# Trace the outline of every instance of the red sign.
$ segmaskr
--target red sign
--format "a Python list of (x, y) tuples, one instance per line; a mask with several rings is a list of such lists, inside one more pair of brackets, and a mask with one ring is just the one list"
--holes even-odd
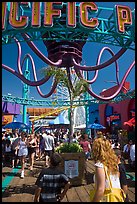
[(107, 117), (107, 122), (111, 122), (116, 120), (120, 120), (121, 118), (120, 119), (120, 114), (117, 114), (113, 115)]

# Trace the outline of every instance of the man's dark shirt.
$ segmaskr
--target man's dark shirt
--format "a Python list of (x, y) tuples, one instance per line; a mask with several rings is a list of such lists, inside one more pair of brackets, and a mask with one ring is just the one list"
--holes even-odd
[(37, 179), (36, 183), (35, 183), (38, 187), (42, 188), (40, 195), (40, 201), (47, 202), (56, 202), (57, 200), (56, 196), (61, 193), (61, 189), (68, 183), (69, 179), (62, 171), (54, 167), (52, 168), (51, 167), (43, 169)]
[[(125, 167), (123, 163), (120, 163), (119, 165), (118, 163), (120, 175), (120, 181), (121, 189), (123, 185), (127, 185), (127, 182), (126, 171)], [(128, 194), (127, 194), (124, 202), (129, 202)]]
[(117, 166), (119, 166), (120, 178), (120, 182), (122, 188), (122, 185), (127, 185), (126, 171), (125, 167), (123, 163), (121, 163)]

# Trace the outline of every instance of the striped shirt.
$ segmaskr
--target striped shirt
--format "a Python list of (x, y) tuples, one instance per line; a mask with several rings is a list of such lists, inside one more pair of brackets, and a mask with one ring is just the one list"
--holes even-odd
[(43, 169), (38, 177), (36, 182), (35, 184), (43, 190), (41, 190), (40, 199), (44, 202), (56, 202), (56, 196), (61, 193), (61, 189), (63, 189), (66, 183), (67, 184), (69, 180), (69, 179), (63, 172), (55, 167), (51, 167)]

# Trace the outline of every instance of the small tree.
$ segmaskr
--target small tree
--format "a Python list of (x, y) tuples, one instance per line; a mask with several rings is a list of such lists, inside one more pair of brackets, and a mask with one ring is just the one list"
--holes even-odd
[(45, 68), (43, 68), (43, 70), (46, 76), (54, 76), (57, 82), (62, 84), (62, 86), (66, 87), (68, 89), (70, 104), (70, 110), (69, 114), (70, 124), (70, 128), (69, 135), (72, 136), (73, 134), (74, 114), (74, 110), (73, 105), (75, 99), (82, 94), (86, 92), (88, 85), (88, 84), (85, 80), (81, 79), (78, 79), (75, 75), (75, 77), (72, 82), (70, 79), (69, 72), (68, 72), (65, 70), (64, 69), (52, 66), (49, 67)]

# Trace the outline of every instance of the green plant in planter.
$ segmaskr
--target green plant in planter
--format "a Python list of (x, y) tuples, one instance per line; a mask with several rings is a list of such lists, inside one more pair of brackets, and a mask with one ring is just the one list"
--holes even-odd
[(55, 149), (56, 152), (61, 153), (72, 153), (83, 152), (83, 149), (79, 144), (75, 143), (64, 143), (62, 144), (61, 144), (57, 147)]

